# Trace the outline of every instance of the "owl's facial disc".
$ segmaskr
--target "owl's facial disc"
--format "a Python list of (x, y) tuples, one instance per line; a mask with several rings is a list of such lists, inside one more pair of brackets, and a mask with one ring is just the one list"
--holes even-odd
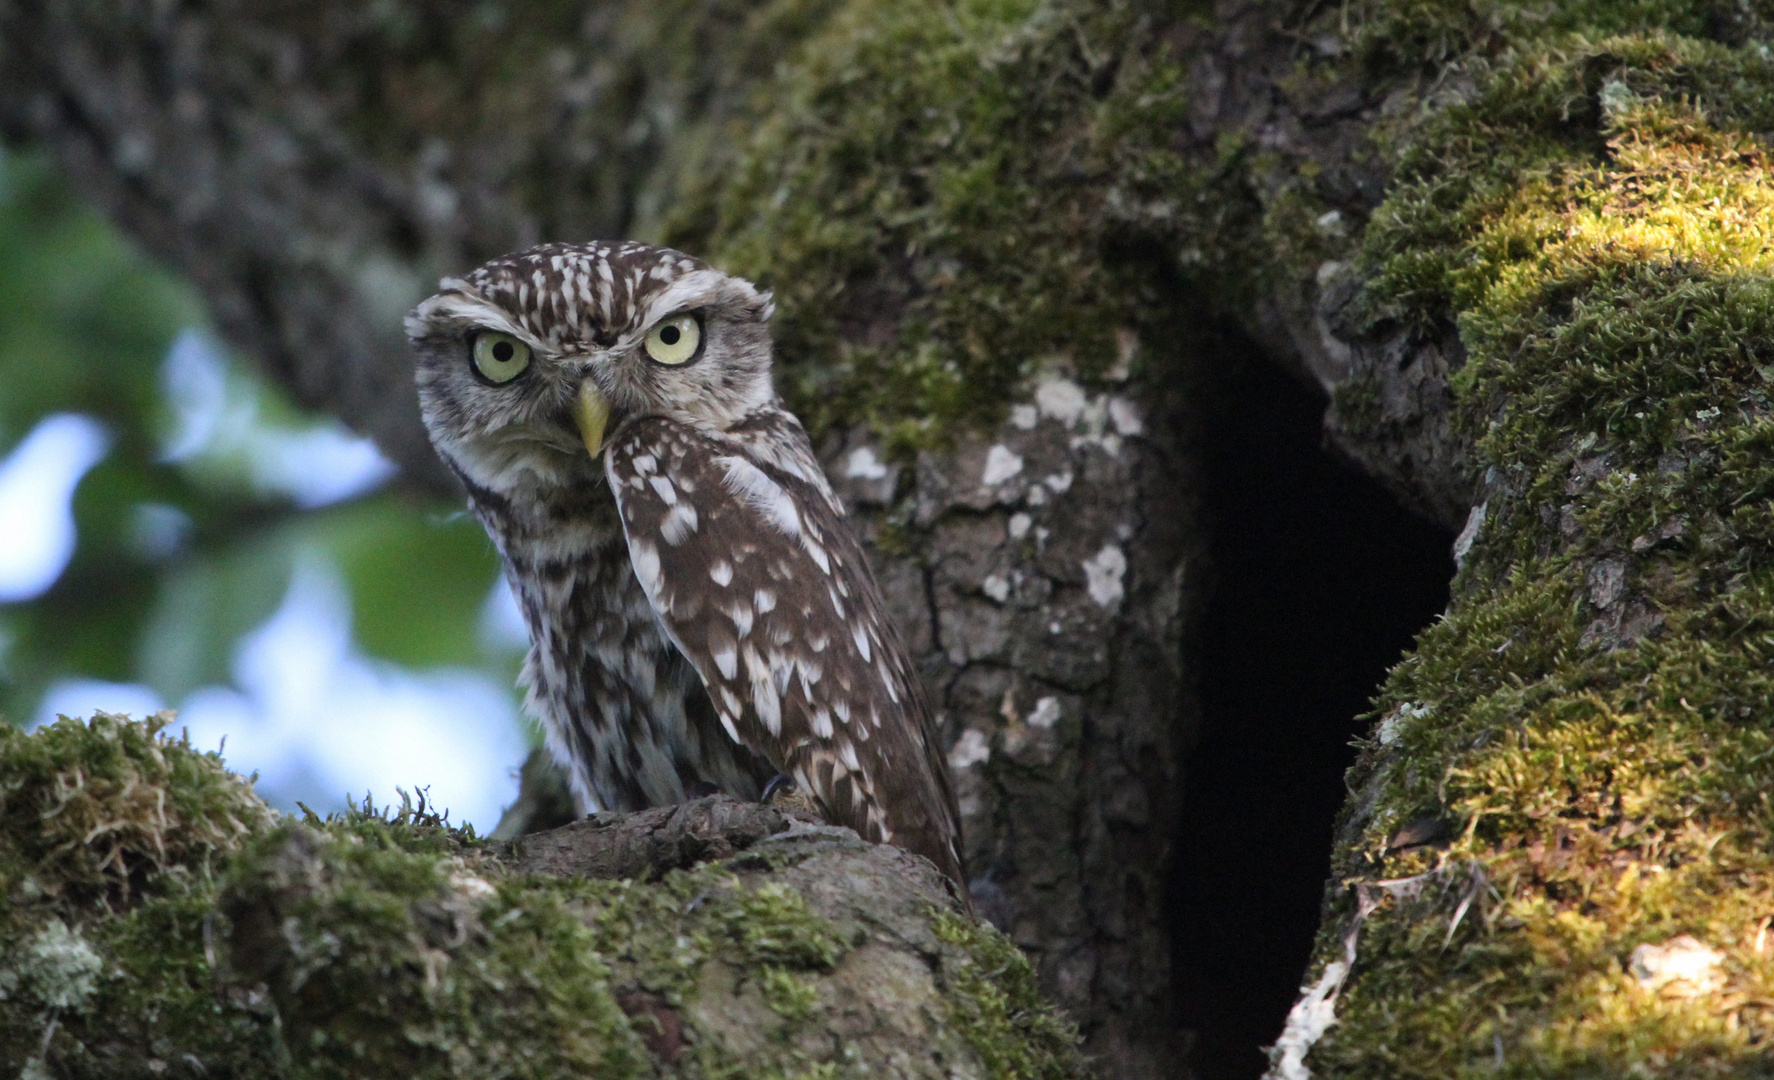
[(769, 294), (679, 252), (629, 243), (545, 246), (493, 260), (461, 278), (450, 278), (408, 315), (406, 326), (416, 350), (420, 403), (427, 430), (445, 457), (480, 486), (507, 495), (525, 485), (577, 485), (601, 473), (606, 440), (631, 418), (658, 415), (710, 431), (724, 431), (772, 402)]
[(598, 457), (603, 447), (604, 436), (611, 412), (610, 403), (600, 390), (594, 379), (588, 375), (581, 380), (573, 409), (574, 420), (585, 446), (592, 458)]

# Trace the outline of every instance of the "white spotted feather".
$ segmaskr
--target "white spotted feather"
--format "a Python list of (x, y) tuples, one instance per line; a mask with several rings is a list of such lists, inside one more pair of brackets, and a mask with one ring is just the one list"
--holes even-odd
[[(666, 632), (685, 653), (710, 689), (723, 725), (807, 787), (834, 818), (873, 840), (897, 842), (930, 857), (951, 874), (960, 873), (952, 795), (937, 765), (934, 726), (909, 658), (888, 618), (866, 560), (839, 512), (798, 423), (777, 409), (747, 419), (743, 439), (688, 428), (659, 417), (636, 418), (615, 435), (605, 453), (606, 468), (640, 580)], [(693, 505), (700, 527), (681, 538), (672, 531), (672, 514)], [(774, 453), (752, 457), (744, 451), (768, 438)], [(658, 469), (641, 484), (643, 466)]]

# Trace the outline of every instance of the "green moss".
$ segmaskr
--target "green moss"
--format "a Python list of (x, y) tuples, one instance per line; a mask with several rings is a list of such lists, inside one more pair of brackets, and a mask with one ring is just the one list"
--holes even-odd
[(447, 810), (440, 812), (429, 803), (428, 793), (422, 790), (415, 796), (397, 788), (401, 801), (398, 809), (391, 804), (378, 808), (367, 794), (362, 803), (340, 813), (327, 815), (324, 819), (303, 806), (305, 822), (332, 835), (349, 838), (377, 849), (455, 857), (484, 855), (488, 849), (487, 843), (476, 835), (473, 826), (451, 827)]
[(245, 780), (227, 771), (218, 755), (196, 752), (188, 743), (163, 736), (171, 718), (163, 714), (139, 725), (101, 712), (89, 724), (64, 718), (29, 737), (11, 726), (0, 726), (0, 818), (10, 825), (0, 843), (0, 884), (13, 904), (62, 904), (68, 912), (95, 902), (111, 907), (126, 906), (144, 897), (201, 888), (220, 862), (270, 815)]
[(780, 883), (766, 883), (754, 888), (738, 891), (733, 903), (722, 909), (722, 921), (727, 932), (739, 947), (747, 965), (780, 965), (800, 969), (823, 970), (834, 965), (847, 948), (829, 922), (813, 912), (802, 894)]
[(802, 1021), (811, 1016), (818, 1001), (817, 987), (806, 979), (790, 971), (775, 966), (765, 966), (759, 970), (761, 993), (771, 1009), (790, 1022)]
[(944, 911), (935, 914), (934, 926), (941, 940), (964, 953), (961, 962), (944, 965), (951, 992), (945, 997), (952, 1021), (983, 1060), (991, 1076), (999, 1080), (1074, 1077), (1085, 1072), (1077, 1050), (1079, 1038), (1075, 1029), (1042, 1004), (1028, 958), (1007, 938), (991, 926)]
[[(1485, 663), (1478, 654), (1499, 646), (1464, 611), (1436, 629), (1395, 677), (1388, 693), (1431, 691), (1384, 750), (1403, 762), (1360, 853), (1362, 877), (1389, 878), (1423, 870), (1422, 855), (1378, 855), (1382, 838), (1416, 810), (1443, 807), (1465, 825), (1465, 835), (1432, 863), (1481, 867), (1487, 886), (1451, 950), (1442, 947), (1454, 904), (1389, 906), (1369, 920), (1361, 941), (1359, 981), (1339, 1006), (1339, 1030), (1312, 1059), (1335, 1075), (1445, 1076), (1489, 1073), (1500, 1040), (1514, 1076), (1616, 1075), (1644, 1061), (1666, 1061), (1675, 1075), (1763, 1075), (1761, 997), (1774, 970), (1758, 932), (1774, 899), (1767, 793), (1774, 750), (1774, 671), (1767, 662), (1774, 644), (1774, 575), (1763, 571), (1714, 609), (1674, 612), (1663, 637), (1609, 655), (1578, 647), (1568, 606), (1541, 604), (1546, 623), (1510, 619), (1516, 641), (1564, 644), (1520, 662)], [(1634, 947), (1686, 933), (1724, 953), (1726, 990), (1694, 1000), (1671, 999), (1636, 986), (1624, 968)], [(1518, 590), (1498, 606), (1532, 606)]]
[(1337, 384), (1332, 391), (1332, 403), (1339, 421), (1349, 430), (1366, 432), (1377, 431), (1384, 422), (1381, 382), (1377, 378), (1363, 375), (1354, 375)]
[[(1381, 724), (1351, 780), (1373, 800), (1355, 804), (1335, 858), (1339, 879), (1349, 885), (1428, 873), (1422, 894), (1387, 897), (1364, 923), (1355, 974), (1337, 1004), (1338, 1021), (1308, 1059), (1317, 1076), (1401, 1076), (1774, 1075), (1765, 1047), (1774, 1019), (1762, 1005), (1774, 966), (1764, 931), (1774, 898), (1774, 822), (1767, 799), (1774, 759), (1774, 407), (1768, 378), (1774, 329), (1774, 199), (1765, 133), (1774, 129), (1774, 62), (1746, 32), (1758, 14), (1697, 4), (1437, 5), (1384, 3), (1349, 13), (1358, 29), (1348, 63), (1378, 80), (1438, 67), (1453, 91), (1378, 128), (1375, 146), (1396, 164), (1393, 185), (1362, 239), (1366, 316), (1431, 336), (1458, 333), (1468, 361), (1455, 377), (1456, 425), (1476, 442), (1486, 516), (1457, 580), (1453, 608), (1392, 674), (1377, 704)], [(1626, 968), (1634, 947), (1691, 933), (1722, 954), (1719, 988), (1689, 998), (1641, 987)], [(1455, 840), (1440, 848), (1390, 849), (1399, 826), (1428, 813), (1456, 822)], [(1351, 895), (1339, 895), (1320, 952), (1333, 956), (1354, 913)], [(1462, 898), (1471, 905), (1449, 942), (1449, 928)]]
[(850, 3), (800, 47), (760, 97), (770, 103), (733, 173), (716, 177), (668, 233), (671, 240), (776, 289), (778, 349), (785, 395), (811, 427), (868, 420), (902, 448), (943, 440), (956, 424), (994, 422), (1034, 364), (1059, 356), (1089, 379), (1116, 361), (1117, 330), (1138, 324), (1151, 297), (1115, 254), (1116, 202), (1156, 193), (1174, 201), (1185, 170), (1169, 146), (1183, 106), (1175, 67), (1126, 45), (1145, 17), (1136, 5), (1037, 0), (973, 0), (957, 3)]
[[(618, 1000), (631, 986), (676, 1014), (694, 1003), (706, 966), (715, 961), (758, 974), (763, 994), (797, 1030), (811, 1015), (810, 989), (791, 969), (827, 969), (842, 951), (826, 923), (811, 912), (801, 895), (772, 882), (751, 888), (718, 866), (675, 873), (655, 887), (633, 882), (502, 877), (495, 863), (448, 853), (437, 837), (402, 850), (360, 819), (345, 829), (290, 825), (268, 836), (241, 863), (223, 906), (234, 926), (235, 963), (249, 965), (235, 980), (267, 979), (288, 1039), (314, 1076), (397, 1072), (410, 1076), (652, 1075), (658, 1067), (646, 1043), (661, 1030), (656, 1013)], [(748, 1058), (748, 1066), (765, 1067), (786, 1049)], [(709, 1065), (732, 1068), (716, 1044)]]
[(271, 1077), (281, 1075), (281, 1055), (264, 1013), (240, 999), (217, 1000), (215, 973), (208, 954), (213, 946), (214, 896), (208, 892), (150, 900), (116, 920), (103, 923), (93, 929), (97, 949), (107, 960), (107, 975), (87, 1016), (57, 1048), (65, 1072), (75, 1076), (116, 1077), (155, 1075), (155, 1062), (166, 1065), (196, 1058), (214, 1075)]
[[(887, 1046), (862, 1054), (834, 1036), (862, 1012), (962, 1059), (976, 1042), (992, 1062), (1036, 1062), (1019, 1075), (1056, 1074), (1058, 1022), (1035, 995), (1028, 966), (1008, 943), (946, 915), (944, 936), (963, 945), (930, 958), (904, 954), (903, 937), (928, 931), (887, 902), (873, 922), (875, 896), (857, 896), (849, 925), (834, 923), (788, 882), (809, 851), (783, 848), (672, 873), (656, 883), (514, 875), (473, 831), (453, 829), (422, 800), (297, 821), (269, 812), (217, 758), (165, 737), (162, 717), (143, 725), (101, 714), (88, 725), (66, 720), (30, 735), (0, 729), (0, 793), (9, 827), (0, 838), (0, 1058), (35, 1075), (147, 1078), (199, 1067), (211, 1076), (291, 1077), (626, 1076), (862, 1077)], [(933, 1015), (930, 994), (946, 987), (967, 1024), (944, 1025)], [(853, 849), (823, 856), (859, 860), (846, 873), (860, 881), (881, 870)], [(858, 948), (891, 937), (891, 948)]]
[(63, 1076), (150, 1076), (151, 1068), (190, 1054), (225, 1076), (263, 1074), (271, 1047), (261, 1020), (218, 1007), (204, 950), (203, 928), (217, 883), (233, 855), (273, 817), (244, 779), (227, 771), (218, 757), (166, 736), (167, 716), (138, 723), (101, 713), (86, 724), (65, 718), (30, 735), (0, 726), (0, 841), (0, 1057), (21, 1064), (49, 1051)]
[(637, 1076), (650, 1072), (646, 1051), (615, 999), (597, 935), (579, 916), (581, 905), (600, 901), (611, 888), (577, 882), (491, 882), (459, 859), (420, 853), (289, 823), (265, 836), (237, 865), (221, 908), (231, 922), (231, 962), (244, 986), (261, 979), (268, 985), (299, 1075), (512, 1076), (545, 1075)]

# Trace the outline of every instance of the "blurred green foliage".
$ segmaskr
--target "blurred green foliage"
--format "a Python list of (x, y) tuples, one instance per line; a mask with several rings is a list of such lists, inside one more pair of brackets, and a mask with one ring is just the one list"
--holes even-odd
[[(267, 488), (244, 447), (221, 439), (174, 463), (165, 458), (180, 419), (163, 374), (169, 350), (182, 333), (202, 330), (206, 320), (195, 290), (136, 251), (108, 222), (73, 198), (44, 155), (17, 149), (0, 153), (0, 457), (10, 453), (44, 416), (72, 412), (97, 418), (111, 433), (110, 453), (79, 484), (73, 506), (79, 537), (71, 563), (48, 591), (29, 601), (0, 605), (0, 714), (15, 724), (29, 721), (49, 685), (71, 676), (146, 683), (173, 704), (201, 684), (227, 683), (238, 638), (267, 619), (283, 599), (297, 561), (320, 556), (335, 565), (351, 589), (355, 639), (370, 655), (415, 667), (460, 665), (484, 667), (509, 686), (517, 658), (485, 642), (479, 623), (497, 574), (496, 556), (477, 523), (453, 506), (394, 483), (317, 509), (302, 509), (288, 493)], [(298, 412), (273, 387), (230, 360), (225, 375), (229, 405), (258, 429), (295, 435), (334, 423)], [(155, 539), (142, 526), (155, 520), (176, 525)]]

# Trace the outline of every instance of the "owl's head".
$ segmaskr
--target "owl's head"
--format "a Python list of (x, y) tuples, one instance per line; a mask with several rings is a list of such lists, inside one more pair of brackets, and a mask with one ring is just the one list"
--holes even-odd
[(549, 244), (495, 259), (461, 278), (448, 278), (406, 317), (406, 328), (416, 354), (416, 376), (423, 418), (435, 447), (472, 484), (509, 496), (520, 488), (580, 482), (602, 473), (596, 458), (606, 437), (632, 418), (661, 415), (698, 428), (723, 430), (776, 400), (770, 377), (769, 294), (675, 250), (620, 242), (577, 245)]

